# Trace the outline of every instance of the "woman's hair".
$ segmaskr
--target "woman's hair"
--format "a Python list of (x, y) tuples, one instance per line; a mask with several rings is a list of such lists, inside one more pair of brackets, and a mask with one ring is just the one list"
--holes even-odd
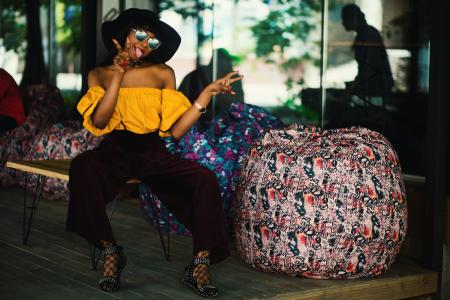
[[(137, 24), (131, 21), (129, 24), (123, 27), (123, 29), (117, 32), (114, 38), (117, 40), (123, 49), (126, 47), (126, 40), (129, 34), (132, 29), (139, 29), (152, 32), (158, 38), (157, 33), (151, 30), (150, 26), (146, 24)], [(113, 64), (113, 60), (117, 53), (117, 49), (114, 47), (113, 49), (109, 50), (109, 52), (105, 59), (98, 66), (105, 66)], [(145, 61), (149, 62), (154, 63), (159, 61), (159, 49), (153, 51), (147, 56), (141, 59)]]

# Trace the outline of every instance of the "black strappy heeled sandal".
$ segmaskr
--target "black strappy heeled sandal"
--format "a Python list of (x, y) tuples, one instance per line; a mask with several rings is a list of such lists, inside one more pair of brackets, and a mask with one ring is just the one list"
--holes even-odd
[(194, 271), (197, 266), (202, 264), (208, 266), (210, 262), (208, 257), (195, 257), (192, 263), (185, 268), (185, 275), (181, 282), (185, 285), (191, 288), (198, 294), (203, 297), (210, 298), (217, 297), (219, 294), (219, 290), (214, 286), (210, 284), (209, 273), (206, 268), (207, 275), (206, 273), (207, 278), (206, 283), (198, 286), (198, 280), (194, 276)]
[[(111, 245), (104, 248), (104, 264), (103, 271), (104, 271), (106, 262), (110, 264), (115, 262), (110, 258), (107, 258), (108, 255), (117, 255), (116, 276), (103, 276), (99, 281), (99, 285), (102, 290), (109, 292), (113, 292), (117, 291), (120, 287), (120, 279), (121, 273), (125, 266), (127, 262), (127, 258), (124, 254), (122, 246)], [(105, 267), (113, 269), (114, 265)]]

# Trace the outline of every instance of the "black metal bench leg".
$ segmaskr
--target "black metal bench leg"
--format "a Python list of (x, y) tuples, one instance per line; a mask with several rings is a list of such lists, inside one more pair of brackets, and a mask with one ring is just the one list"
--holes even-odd
[[(31, 227), (37, 210), (40, 198), (41, 198), (42, 190), (46, 180), (46, 176), (38, 175), (38, 176), (31, 206), (28, 206), (27, 201), (27, 183), (28, 175), (25, 174), (24, 200), (23, 219), (23, 232), (22, 230), (23, 245), (27, 245)], [(30, 212), (27, 216), (27, 210), (30, 210)]]
[[(98, 262), (98, 256), (96, 254), (97, 250), (95, 246), (88, 242), (89, 246), (90, 259), (91, 259), (92, 270), (97, 270)], [(100, 250), (99, 252), (101, 252)]]
[(169, 217), (168, 215), (166, 222), (167, 238), (167, 253), (165, 253), (165, 257), (167, 261), (170, 261), (170, 222)]
[[(96, 247), (90, 243), (89, 244), (89, 248), (92, 270), (97, 270), (98, 264), (101, 254), (103, 251), (96, 249)], [(110, 222), (111, 220), (116, 207), (118, 201), (120, 197), (120, 194), (118, 194), (115, 198), (109, 215), (108, 217)]]
[(150, 206), (150, 208), (155, 218), (155, 221), (158, 232), (163, 250), (166, 261), (170, 261), (170, 221), (168, 216), (166, 221), (165, 222), (167, 231), (167, 248), (162, 234), (162, 230), (161, 223), (163, 222), (159, 217), (156, 211), (155, 199), (148, 186), (146, 186), (147, 193), (150, 197), (151, 198), (149, 202)]

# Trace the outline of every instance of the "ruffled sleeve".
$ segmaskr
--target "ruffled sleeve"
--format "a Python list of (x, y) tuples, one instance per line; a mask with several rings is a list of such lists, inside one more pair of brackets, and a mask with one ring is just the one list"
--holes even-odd
[(168, 89), (163, 89), (162, 92), (161, 122), (159, 135), (162, 137), (172, 136), (169, 131), (173, 124), (192, 106), (189, 100), (185, 97), (183, 93), (174, 90)]
[(91, 117), (96, 107), (101, 100), (105, 93), (104, 89), (99, 86), (95, 86), (90, 88), (87, 92), (81, 99), (77, 106), (77, 109), (84, 119), (83, 125), (88, 131), (97, 136), (103, 135), (108, 133), (112, 131), (120, 122), (120, 115), (115, 111), (108, 124), (104, 129), (100, 129), (94, 126), (92, 123)]

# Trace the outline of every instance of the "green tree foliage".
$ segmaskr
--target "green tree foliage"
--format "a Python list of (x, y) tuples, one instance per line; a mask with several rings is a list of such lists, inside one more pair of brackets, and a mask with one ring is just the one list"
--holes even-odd
[(271, 54), (278, 49), (284, 54), (285, 50), (291, 46), (296, 41), (306, 42), (310, 37), (310, 33), (317, 27), (317, 23), (312, 20), (312, 16), (320, 11), (320, 0), (280, 0), (273, 6), (266, 19), (260, 21), (251, 28), (254, 35), (257, 41), (255, 52), (257, 56), (267, 58), (269, 62), (273, 62), (270, 58)]
[(0, 1), (0, 37), (3, 41), (3, 45), (6, 49), (6, 51), (11, 50), (19, 54), (23, 54), (25, 51), (26, 28), (25, 23), (25, 1), (5, 0)]
[(208, 5), (202, 0), (159, 0), (159, 11), (171, 10), (181, 15), (183, 19), (189, 18), (193, 18), (196, 20), (197, 28), (197, 53), (196, 64), (198, 68), (200, 64), (200, 52), (199, 50), (206, 41), (211, 38), (211, 34), (205, 34), (203, 27), (203, 14), (205, 10), (210, 10), (214, 8), (210, 5)]
[(202, 0), (160, 0), (159, 7), (160, 11), (168, 10), (172, 10), (181, 15), (184, 19), (189, 17), (196, 18), (206, 9), (213, 9), (210, 5), (205, 4)]
[[(20, 55), (25, 52), (26, 42), (26, 26), (25, 22), (26, 8), (26, 1), (6, 0), (2, 0), (0, 6), (0, 38), (3, 39), (3, 45), (7, 50), (12, 50)], [(68, 51), (73, 51), (74, 54), (78, 54), (81, 50), (81, 0), (55, 0), (56, 13), (56, 39), (57, 45), (63, 47)], [(50, 0), (41, 0), (39, 5), (47, 10), (49, 10)]]
[(57, 45), (64, 47), (65, 50), (70, 51), (76, 54), (80, 53), (81, 49), (81, 0), (57, 0), (56, 3), (56, 21), (55, 19), (56, 27), (56, 39)]
[[(318, 119), (317, 115), (304, 107), (299, 100), (300, 89), (305, 85), (304, 79), (295, 77), (295, 72), (300, 64), (308, 61), (318, 65), (320, 61), (319, 45), (319, 41), (311, 41), (311, 35), (320, 25), (320, 16), (322, 0), (276, 0), (269, 5), (271, 9), (266, 19), (257, 22), (251, 28), (256, 44), (254, 51), (257, 57), (264, 59), (268, 63), (276, 64), (286, 76), (285, 84), (290, 96), (283, 100), (283, 106), (298, 113), (312, 120)], [(205, 5), (202, 0), (162, 0), (159, 7), (161, 11), (168, 10), (173, 10), (179, 14), (184, 18), (192, 17), (197, 18), (206, 9), (212, 9)], [(261, 0), (261, 2), (267, 3), (269, 1)], [(209, 37), (204, 37), (205, 40)], [(320, 35), (316, 37), (319, 39)]]
[[(316, 121), (318, 115), (303, 106), (300, 99), (300, 93), (305, 84), (303, 76), (299, 75), (300, 65), (306, 62), (311, 62), (315, 65), (319, 65), (320, 61), (320, 36), (317, 32), (320, 26), (321, 0), (279, 0), (271, 4), (271, 9), (266, 19), (257, 22), (251, 29), (256, 41), (255, 53), (257, 57), (262, 58), (268, 63), (277, 65), (286, 76), (285, 84), (288, 91), (288, 99), (282, 99), (283, 106), (292, 110), (312, 121)], [(316, 32), (314, 41), (313, 33)]]

